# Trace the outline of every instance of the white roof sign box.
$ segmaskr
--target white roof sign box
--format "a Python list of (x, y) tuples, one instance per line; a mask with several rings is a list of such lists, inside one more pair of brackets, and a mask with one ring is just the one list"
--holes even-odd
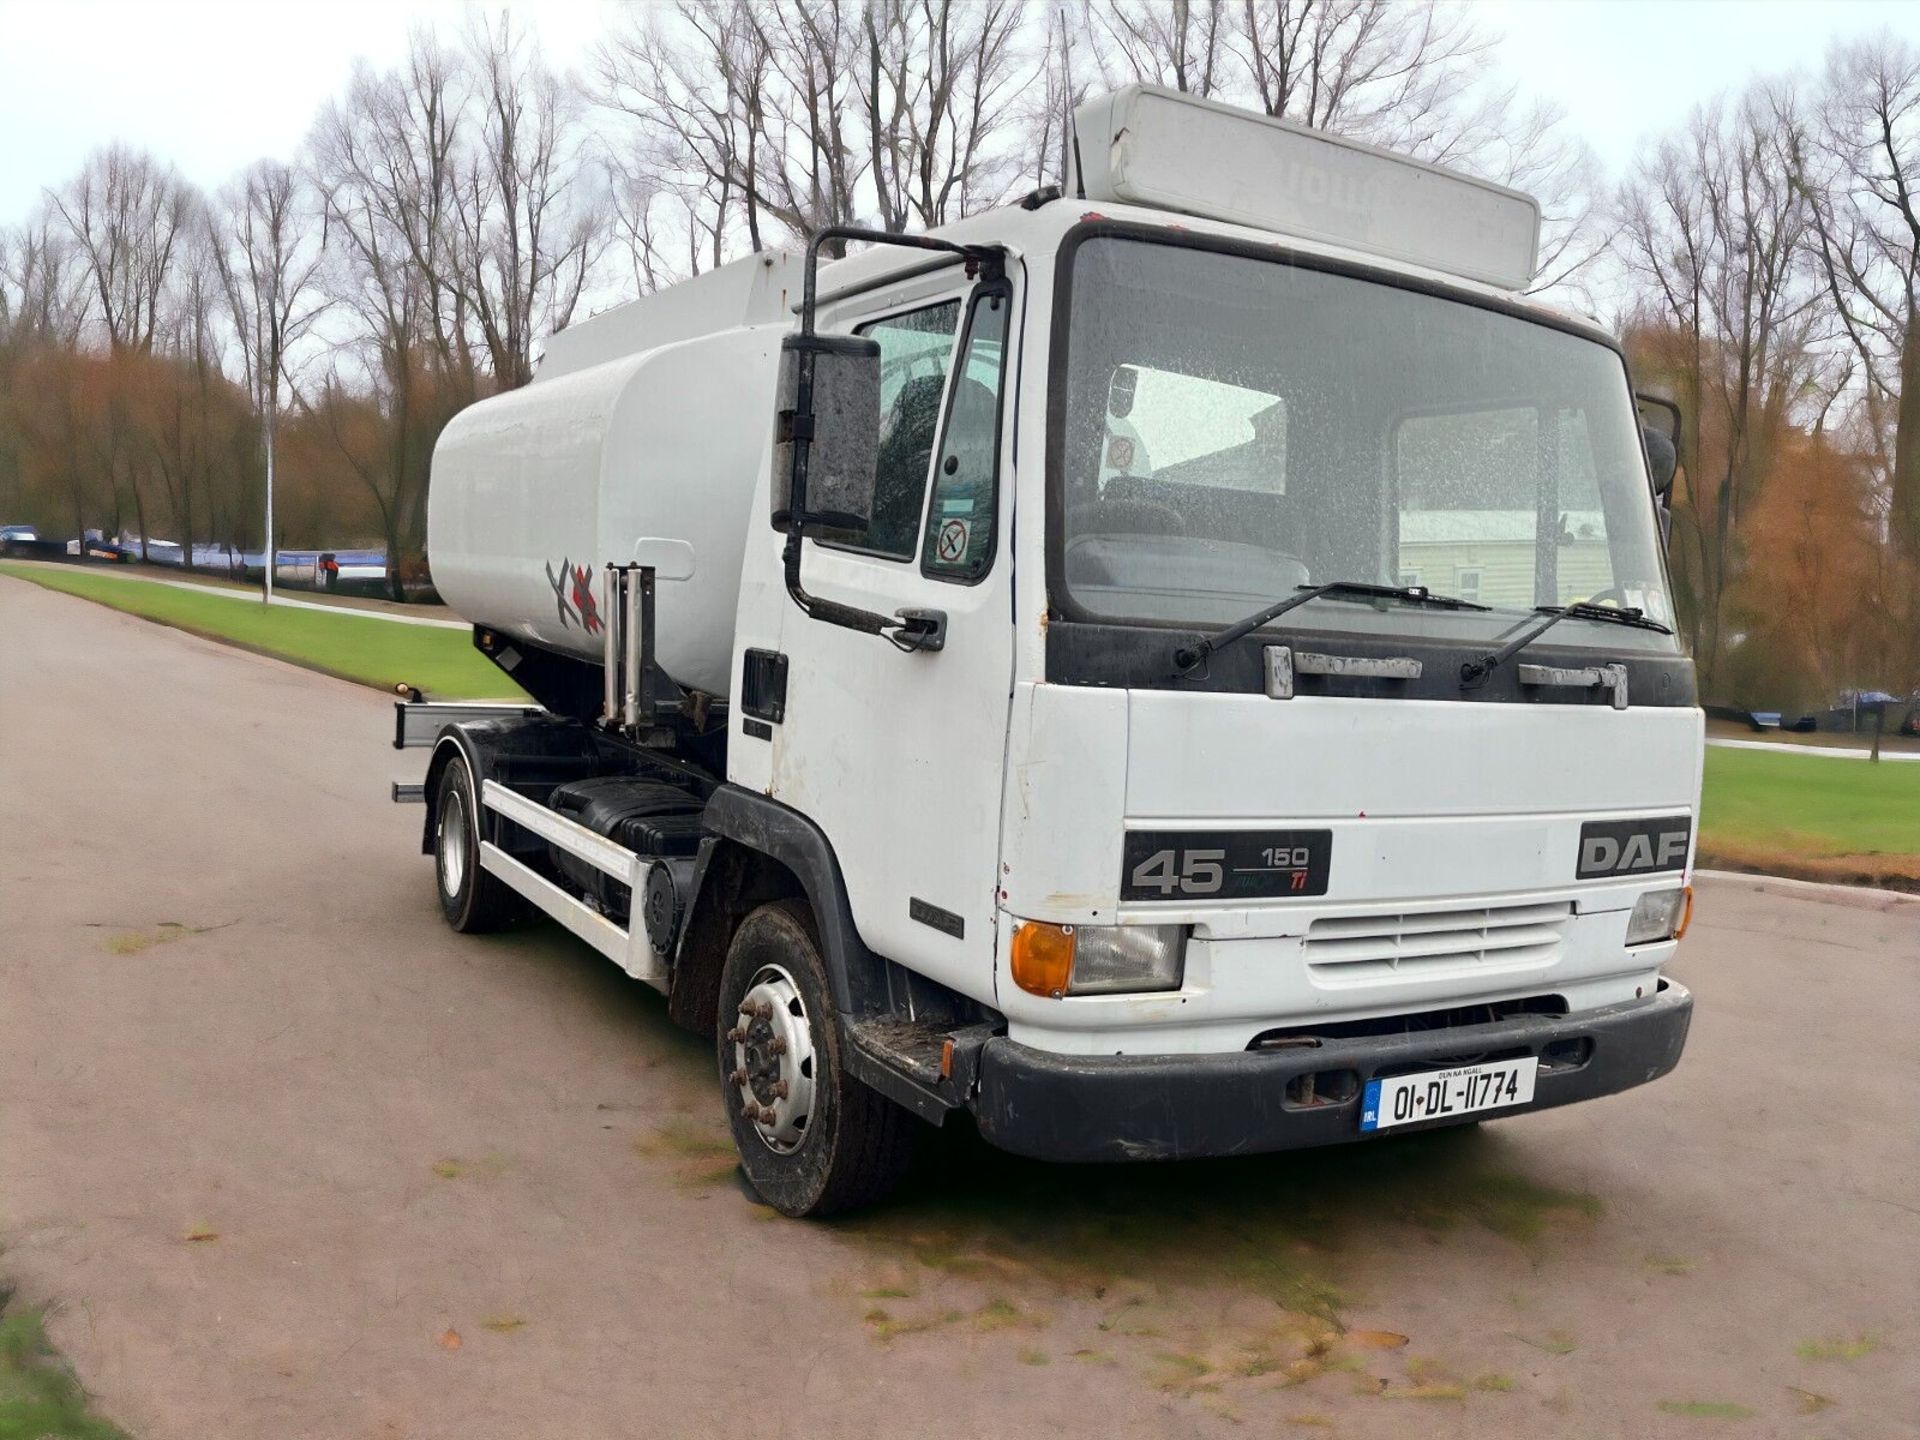
[(1523, 289), (1535, 274), (1540, 221), (1538, 203), (1523, 193), (1330, 134), (1181, 93), (1137, 84), (1084, 103), (1074, 114), (1076, 159), (1085, 198), (1170, 210), (1359, 250), (1513, 290)]

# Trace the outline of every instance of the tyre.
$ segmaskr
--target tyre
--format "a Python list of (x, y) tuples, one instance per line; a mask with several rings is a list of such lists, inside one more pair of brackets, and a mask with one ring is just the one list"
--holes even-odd
[(479, 808), (471, 771), (464, 755), (457, 752), (442, 771), (436, 798), (434, 844), (436, 886), (445, 918), (455, 931), (466, 934), (495, 932), (510, 924), (520, 911), (519, 895), (480, 865)]
[(761, 1197), (781, 1213), (794, 1217), (825, 1216), (873, 1204), (891, 1191), (904, 1175), (914, 1146), (916, 1118), (848, 1073), (822, 955), (805, 904), (790, 900), (763, 905), (748, 915), (734, 935), (722, 973), (716, 1041), (719, 1076), (733, 1137), (747, 1178)]

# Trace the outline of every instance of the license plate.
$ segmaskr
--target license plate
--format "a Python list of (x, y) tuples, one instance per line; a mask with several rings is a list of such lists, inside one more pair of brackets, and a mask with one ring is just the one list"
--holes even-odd
[(1533, 1099), (1538, 1064), (1537, 1057), (1530, 1057), (1370, 1080), (1364, 1091), (1360, 1130), (1370, 1133), (1402, 1125), (1455, 1117), (1530, 1103)]

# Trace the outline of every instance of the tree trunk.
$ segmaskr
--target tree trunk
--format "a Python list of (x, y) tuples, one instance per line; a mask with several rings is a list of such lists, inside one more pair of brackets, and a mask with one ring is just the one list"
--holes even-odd
[(1896, 542), (1907, 556), (1920, 561), (1920, 325), (1916, 325), (1916, 310), (1909, 302), (1899, 370), (1901, 391), (1897, 402), (1892, 485), (1892, 521)]

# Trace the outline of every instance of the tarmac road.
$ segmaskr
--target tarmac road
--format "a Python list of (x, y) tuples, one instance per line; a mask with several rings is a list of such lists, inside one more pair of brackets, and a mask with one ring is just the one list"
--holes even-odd
[(1455, 1435), (1920, 1436), (1920, 904), (1780, 897), (1742, 881), (1707, 882), (1675, 972), (1699, 998), (1688, 1056), (1668, 1080), (1618, 1098), (1481, 1128), (1303, 1155), (1173, 1167), (1065, 1171), (946, 1142), (901, 1202), (862, 1221), (812, 1227), (774, 1219), (735, 1187), (706, 1046), (668, 1027), (658, 998), (549, 925), (486, 940), (457, 938), (440, 923), (415, 809), (386, 803), (389, 778), (415, 778), (421, 757), (391, 752), (388, 704), (377, 694), (0, 578), (0, 1275), (54, 1310), (51, 1330), (106, 1413), (146, 1440), (258, 1437), (942, 1436)]

